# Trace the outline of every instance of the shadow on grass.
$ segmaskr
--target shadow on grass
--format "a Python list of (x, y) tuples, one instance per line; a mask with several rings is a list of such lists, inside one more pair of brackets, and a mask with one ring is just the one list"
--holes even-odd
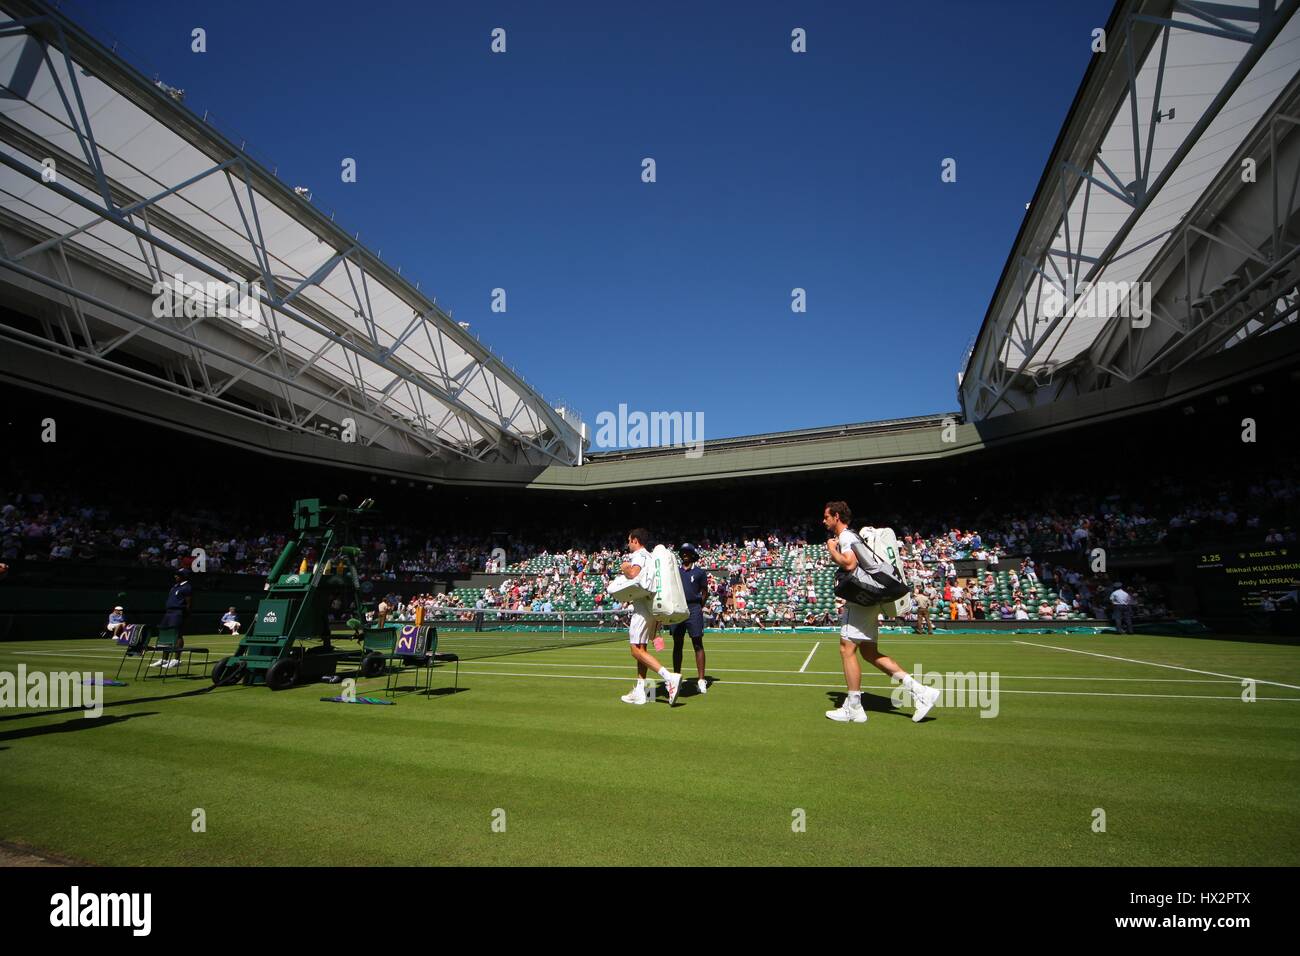
[(403, 692), (400, 687), (394, 688), (395, 696), (416, 696), (426, 698), (445, 697), (454, 696), (455, 694), (467, 692), (470, 688), (466, 687), (439, 687), (430, 689), (413, 686), (408, 690)]
[[(700, 696), (705, 696), (698, 690), (698, 678), (683, 676), (681, 689), (679, 690), (678, 699)], [(718, 682), (718, 679), (712, 676), (707, 675), (704, 679), (707, 687), (711, 688), (714, 684)]]
[[(668, 704), (668, 691), (662, 681), (657, 681), (655, 696), (652, 703), (657, 704)], [(685, 681), (683, 681), (678, 693), (677, 697), (671, 706), (674, 708), (684, 706), (683, 699), (691, 695), (687, 693), (687, 686)], [(694, 680), (690, 684), (694, 687)]]
[(16, 740), (25, 738), (87, 730), (124, 722), (139, 717), (156, 715), (160, 712), (144, 712), (140, 713), (87, 719), (83, 716), (75, 717), (58, 724), (45, 725), (17, 730), (0, 732), (0, 740)]
[[(216, 688), (212, 684), (205, 687), (169, 695), (136, 698), (125, 700), (106, 702), (102, 705), (104, 709), (148, 703), (162, 702), (207, 694)], [(63, 714), (82, 714), (85, 708), (71, 707), (54, 710), (29, 710), (23, 713), (4, 716), (0, 717), (0, 723), (8, 721), (26, 719), (31, 717), (52, 716)]]
[[(463, 686), (453, 687), (447, 686), (441, 687), (427, 688), (419, 684), (397, 685), (391, 688), (392, 695), (391, 699), (396, 700), (407, 697), (435, 698), (452, 696), (459, 693), (467, 692), (470, 688)], [(388, 696), (388, 692), (384, 691), (382, 696)]]
[(442, 697), (453, 696), (459, 693), (468, 692), (470, 688), (466, 687), (439, 687), (427, 690), (420, 696), (429, 697)]
[(435, 687), (424, 691), (420, 691), (418, 696), (423, 697), (427, 700), (431, 697), (454, 697), (460, 693), (464, 693), (468, 691), (469, 687)]
[[(910, 719), (910, 714), (896, 708), (889, 697), (882, 697), (862, 692), (860, 700), (865, 711), (879, 713), (885, 713)], [(835, 708), (842, 707), (848, 695), (844, 692), (832, 691), (826, 694), (827, 698), (831, 701)], [(934, 719), (927, 717), (922, 722)]]

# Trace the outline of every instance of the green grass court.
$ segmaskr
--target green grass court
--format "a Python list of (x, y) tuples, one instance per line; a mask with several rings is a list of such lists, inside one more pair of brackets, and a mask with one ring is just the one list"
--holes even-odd
[[(67, 712), (0, 710), (0, 839), (82, 862), (130, 865), (630, 864), (959, 865), (1300, 865), (1300, 647), (1158, 636), (882, 636), (881, 647), (908, 670), (999, 673), (999, 716), (940, 706), (920, 725), (890, 707), (891, 685), (877, 672), (864, 673), (865, 725), (836, 724), (822, 717), (843, 685), (835, 634), (769, 633), (706, 637), (713, 686), (708, 694), (637, 707), (619, 702), (635, 673), (624, 640), (463, 661), (459, 693), (398, 694), (396, 707), (320, 703), (338, 689), (320, 683), (276, 693), (261, 687), (213, 687), (206, 679), (150, 678), (107, 689), (101, 719)], [(121, 652), (104, 640), (0, 644), (0, 668), (115, 672)], [(443, 651), (503, 650), (558, 636), (443, 633)], [(235, 639), (194, 636), (187, 643), (228, 651)], [(382, 693), (383, 677), (357, 683), (359, 695)], [(434, 690), (452, 686), (450, 666), (434, 671)], [(1241, 677), (1257, 680), (1255, 703), (1243, 702)], [(195, 808), (206, 812), (206, 833), (190, 830)], [(1106, 813), (1106, 833), (1093, 833), (1094, 808)], [(497, 809), (505, 811), (505, 833), (492, 829)], [(795, 810), (803, 810), (806, 830), (794, 832)]]

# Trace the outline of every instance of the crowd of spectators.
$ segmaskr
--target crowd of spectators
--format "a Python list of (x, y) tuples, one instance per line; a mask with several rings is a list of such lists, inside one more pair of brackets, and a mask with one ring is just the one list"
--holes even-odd
[[(1140, 489), (1099, 495), (1025, 491), (1026, 506), (1010, 512), (977, 511), (968, 519), (959, 514), (961, 501), (932, 509), (949, 517), (946, 523), (928, 527), (896, 514), (873, 515), (875, 522), (898, 531), (904, 572), (915, 592), (956, 620), (1062, 620), (1072, 616), (1107, 617), (1116, 577), (1073, 570), (1089, 566), (1097, 550), (1183, 546), (1198, 540), (1245, 538), (1265, 544), (1294, 543), (1297, 536), (1289, 521), (1300, 501), (1300, 483), (1289, 477), (1238, 481), (1171, 477)], [(621, 540), (567, 529), (509, 538), (466, 532), (424, 533), (420, 521), (408, 519), (359, 531), (358, 572), (375, 594), (396, 583), (449, 582), (483, 571), (506, 573), (500, 583), (472, 594), (434, 588), (403, 602), (393, 588), (393, 614), (413, 616), (417, 607), (471, 617), (483, 611), (609, 610), (604, 582), (618, 570)], [(176, 569), (194, 565), (198, 549), (206, 571), (266, 575), (285, 545), (287, 532), (243, 515), (199, 508), (150, 515), (146, 504), (91, 502), (76, 494), (39, 491), (0, 494), (0, 560), (11, 565), (32, 562), (98, 562)], [(672, 544), (693, 539), (710, 582), (704, 617), (710, 627), (774, 627), (833, 624), (836, 614), (827, 597), (830, 566), (820, 528), (772, 525), (765, 531), (721, 527), (660, 529)], [(1140, 616), (1161, 616), (1168, 611), (1161, 591), (1139, 577), (1124, 582)], [(1076, 560), (1051, 565), (1027, 555), (1074, 551)], [(958, 575), (958, 561), (983, 564), (980, 573)], [(551, 551), (545, 547), (561, 534), (572, 548)], [(503, 563), (500, 547), (527, 560)], [(995, 573), (1010, 577), (1010, 589), (995, 586)]]
[[(76, 561), (124, 564), (172, 569), (195, 566), (195, 550), (201, 550), (204, 571), (267, 575), (289, 538), (286, 531), (250, 527), (251, 522), (203, 508), (144, 518), (129, 514), (130, 507), (109, 508), (69, 495), (60, 496), (34, 491), (0, 496), (0, 559), (7, 563)], [(359, 563), (366, 578), (376, 582), (448, 580), (488, 568), (494, 545), (470, 534), (415, 534), (402, 525), (360, 531), (358, 540), (363, 552)]]

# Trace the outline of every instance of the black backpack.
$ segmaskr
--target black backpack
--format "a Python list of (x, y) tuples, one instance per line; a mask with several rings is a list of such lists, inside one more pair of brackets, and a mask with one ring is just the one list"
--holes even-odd
[(891, 562), (881, 560), (855, 533), (851, 547), (859, 563), (852, 573), (841, 568), (836, 571), (834, 594), (849, 602), (863, 606), (874, 606), (895, 601), (909, 593), (911, 589), (898, 575), (898, 570)]

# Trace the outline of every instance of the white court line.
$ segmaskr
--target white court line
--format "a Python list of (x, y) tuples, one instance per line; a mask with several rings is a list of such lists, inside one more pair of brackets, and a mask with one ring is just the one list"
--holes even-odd
[[(1240, 700), (1240, 695), (1147, 694), (1138, 693), (1014, 690), (999, 688), (999, 693), (1038, 696), (1120, 697), (1150, 699), (1181, 699)], [(624, 676), (552, 674), (483, 671), (476, 668), (471, 672), (474, 676), (493, 676), (523, 678), (582, 679), (589, 680), (624, 681)], [(835, 683), (723, 680), (722, 685), (801, 687), (837, 689), (842, 685)], [(1046, 680), (1051, 679), (1074, 680), (1107, 680), (1144, 682), (1213, 683), (1217, 681), (1199, 681), (1171, 679), (1062, 677), (1058, 678), (1000, 675), (1006, 679)], [(563, 666), (623, 670), (626, 665), (549, 664), (517, 661), (508, 666)], [(897, 684), (864, 684), (863, 689), (893, 691)], [(731, 672), (790, 674), (794, 671), (737, 669)], [(1256, 697), (1260, 701), (1299, 702), (1300, 698)], [(462, 666), (487, 665), (489, 660), (471, 661), (461, 661)], [(838, 676), (840, 672), (806, 672), (811, 676), (821, 675)], [(79, 656), (46, 653), (46, 656)], [(1059, 649), (1045, 645), (1031, 645)], [(1233, 677), (1229, 682), (1240, 680)], [(1155, 665), (1170, 667), (1174, 665)]]
[[(1215, 680), (1132, 677), (1012, 675), (999, 673), (1000, 680), (1022, 680), (1157, 683), (1225, 683), (1238, 684), (1240, 679), (1231, 677)], [(804, 673), (815, 676), (839, 676), (842, 671), (805, 671), (811, 658), (811, 654), (798, 672), (781, 669), (749, 668), (709, 668), (716, 673), (760, 673), (783, 674)], [(609, 669), (624, 670), (628, 664), (590, 664), (567, 661), (561, 662), (517, 661), (510, 662), (509, 666), (518, 666), (562, 668)], [(118, 660), (121, 655), (68, 654), (34, 651), (28, 652), (0, 651), (15, 656), (35, 656), (81, 658), (94, 656), (107, 657), (111, 660)], [(497, 666), (497, 658), (466, 659), (460, 662), (462, 667), (479, 666)], [(1284, 684), (1278, 686), (1291, 687)]]
[(1159, 667), (1223, 678), (1229, 678), (1239, 682), (1249, 680), (1255, 683), (1300, 690), (1300, 685), (1294, 685), (1273, 681), (1241, 677), (1233, 675), (1196, 669), (1175, 665), (1124, 658), (1116, 656), (1078, 650), (1050, 645), (1045, 645), (1021, 641), (1017, 641), (1018, 644), (1079, 654), (1143, 665)]
[[(999, 640), (993, 641), (965, 639), (931, 639), (927, 640), (895, 639), (891, 635), (881, 634), (879, 643), (902, 644), (917, 644), (946, 647), (982, 647), (996, 645), (1010, 645), (1018, 642), (1010, 640)], [(783, 650), (773, 645), (784, 644), (806, 645), (815, 638), (799, 639), (774, 638), (763, 640), (749, 640), (728, 638), (722, 635), (710, 635), (706, 633), (705, 640), (712, 640), (711, 647), (733, 647), (739, 645), (767, 647), (776, 650)], [(621, 641), (626, 642), (626, 636), (615, 637), (589, 642), (577, 641), (571, 645), (555, 644), (556, 649), (607, 649), (608, 645), (616, 645)], [(472, 642), (478, 640), (474, 637), (445, 634), (439, 636), (441, 642), (450, 643)], [(822, 636), (819, 641), (838, 640), (838, 633)]]
[[(103, 644), (95, 644), (78, 653), (19, 649), (0, 646), (0, 655), (14, 656), (85, 657), (116, 659), (121, 658), (121, 651), (107, 650)], [(538, 649), (538, 652), (563, 651), (569, 652), (624, 653), (626, 645), (616, 638), (599, 644), (556, 645)], [(889, 641), (889, 645), (902, 644), (919, 644), (948, 649), (953, 648), (972, 649), (995, 645), (1011, 645), (1024, 642), (1012, 641), (949, 641), (916, 640), (912, 641)], [(806, 645), (808, 641), (777, 639), (771, 642), (755, 641), (746, 643), (765, 645), (764, 650), (733, 647), (730, 639), (723, 644), (711, 643), (709, 647), (715, 650), (727, 650), (734, 654), (782, 653), (786, 648), (770, 646), (778, 642)], [(237, 645), (234, 641), (223, 647), (216, 641), (205, 641), (214, 657), (234, 650)], [(485, 641), (478, 647), (500, 647), (532, 650), (531, 644), (504, 644)], [(470, 639), (443, 639), (443, 645), (454, 645)], [(456, 651), (455, 646), (448, 646), (449, 650)], [(881, 642), (887, 641), (887, 637), (882, 635)]]
[(9, 656), (24, 658), (29, 657), (48, 657), (77, 658), (81, 659), (92, 658), (111, 660), (117, 660), (122, 657), (122, 653), (112, 654), (106, 654), (87, 651), (82, 653), (71, 653), (28, 651), (15, 651), (5, 650), (0, 653)]
[[(617, 640), (598, 644), (577, 645), (571, 646), (560, 645), (538, 648), (539, 652), (563, 651), (568, 652), (621, 653), (626, 654), (626, 639), (620, 644)], [(777, 654), (786, 652), (791, 648), (777, 647), (769, 647), (765, 649), (736, 648), (729, 645), (706, 641), (706, 649), (710, 651), (724, 651), (731, 654)], [(977, 645), (952, 643), (942, 644), (927, 642), (912, 642), (944, 649), (976, 649)], [(468, 645), (459, 641), (440, 641), (439, 648), (455, 651)], [(1018, 642), (1006, 641), (997, 643), (1010, 646)], [(904, 642), (889, 642), (889, 646)], [(882, 636), (881, 645), (885, 646), (885, 640)], [(977, 646), (985, 647), (988, 643)]]
[(821, 642), (816, 643), (808, 655), (808, 656), (799, 670), (800, 673), (805, 672), (808, 665), (812, 659)]
[[(1228, 684), (1237, 685), (1237, 681), (1229, 679), (1218, 680), (1135, 677), (1120, 677), (1013, 675), (999, 673), (999, 680), (1023, 680), (1150, 683)], [(513, 660), (507, 666), (519, 666), (561, 668), (607, 669), (624, 670), (628, 664), (592, 664), (572, 662), (539, 662)], [(710, 666), (709, 671), (719, 673), (762, 673), (790, 675), (800, 673), (816, 676), (837, 676), (843, 674), (840, 670), (824, 671), (807, 671), (802, 669), (796, 672), (783, 669), (743, 668), (720, 668)], [(501, 666), (498, 659), (492, 658), (461, 660), (461, 667), (478, 666)]]
[[(1132, 693), (1010, 690), (998, 689), (1000, 694), (1012, 694), (1042, 696), (1120, 697), (1158, 699), (1199, 699), (1241, 701), (1240, 695), (1215, 696), (1207, 695), (1144, 694)], [(474, 676), (493, 676), (542, 679), (567, 679), (625, 681), (626, 677), (617, 676), (552, 674), (474, 671)], [(735, 685), (797, 687), (835, 689), (841, 688), (842, 684), (827, 684), (803, 682), (742, 681), (729, 680), (719, 682), (719, 686)], [(1256, 697), (1261, 701), (1300, 702), (1300, 698), (1286, 698)], [(863, 684), (863, 689), (893, 690), (897, 685), (875, 685)]]

